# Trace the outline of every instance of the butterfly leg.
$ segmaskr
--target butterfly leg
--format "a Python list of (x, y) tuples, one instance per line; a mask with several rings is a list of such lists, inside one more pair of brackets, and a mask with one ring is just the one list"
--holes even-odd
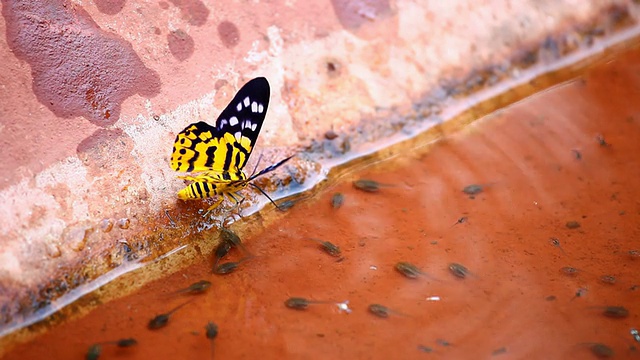
[(203, 217), (207, 217), (207, 216), (209, 213), (220, 205), (224, 199), (224, 197), (223, 196), (219, 196), (217, 200), (211, 205), (203, 215)]
[(237, 215), (241, 218), (242, 218), (242, 216), (240, 208), (245, 199), (239, 192), (231, 192), (226, 194), (236, 205), (232, 211), (235, 211)]
[[(227, 195), (229, 199), (231, 199), (234, 203), (239, 204), (245, 199), (242, 196), (236, 192), (234, 193), (231, 192), (224, 194)], [(241, 198), (241, 200), (238, 199)]]

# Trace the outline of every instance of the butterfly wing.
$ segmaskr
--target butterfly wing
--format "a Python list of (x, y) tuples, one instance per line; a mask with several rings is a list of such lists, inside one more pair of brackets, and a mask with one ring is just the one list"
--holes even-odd
[(175, 171), (186, 172), (213, 171), (218, 173), (237, 172), (243, 169), (254, 147), (266, 115), (270, 94), (269, 82), (263, 76), (251, 80), (243, 86), (219, 116), (214, 127), (204, 122), (191, 124), (176, 136), (171, 161), (171, 166)]

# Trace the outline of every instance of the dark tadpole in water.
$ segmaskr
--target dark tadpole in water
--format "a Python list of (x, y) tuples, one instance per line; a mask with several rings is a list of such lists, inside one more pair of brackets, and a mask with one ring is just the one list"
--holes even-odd
[(603, 135), (599, 134), (596, 136), (596, 140), (600, 146), (605, 147), (609, 147), (612, 145), (606, 141)]
[(125, 339), (120, 339), (115, 342), (115, 344), (119, 347), (124, 348), (134, 346), (138, 344), (137, 340), (133, 338), (123, 338)]
[(124, 338), (116, 341), (107, 341), (91, 345), (88, 350), (86, 355), (86, 359), (89, 360), (94, 359), (98, 359), (101, 354), (102, 349), (102, 345), (115, 345), (121, 348), (126, 348), (134, 346), (138, 344), (137, 340), (133, 338)]
[(138, 340), (137, 340), (133, 338), (125, 338), (127, 339), (122, 339), (115, 341), (109, 341), (102, 344), (112, 344), (122, 348), (126, 347), (130, 347), (138, 345)]
[(191, 302), (194, 300), (192, 299), (176, 307), (167, 313), (158, 315), (149, 321), (148, 326), (149, 330), (154, 330), (159, 329), (166, 326), (168, 323), (170, 316), (179, 309)]
[(341, 207), (343, 205), (344, 201), (344, 195), (341, 193), (336, 193), (332, 196), (331, 201), (331, 203), (332, 207), (336, 209)]
[(576, 160), (581, 160), (582, 158), (582, 154), (580, 150), (576, 149), (572, 149), (572, 151)]
[(452, 346), (452, 345), (449, 341), (442, 339), (437, 339), (436, 342), (437, 344), (445, 347)]
[(229, 262), (221, 264), (215, 268), (214, 273), (222, 275), (231, 273), (232, 272), (236, 270), (239, 265), (239, 262)]
[(602, 310), (602, 314), (607, 317), (614, 318), (625, 318), (629, 316), (629, 310), (626, 308), (622, 306), (602, 306), (600, 307), (596, 306), (594, 307), (590, 307), (590, 309), (597, 309)]
[(230, 242), (222, 240), (218, 245), (215, 252), (214, 259), (214, 268), (215, 268), (220, 260), (227, 255), (232, 247), (232, 245)]
[(560, 271), (562, 273), (565, 275), (570, 276), (576, 276), (578, 275), (580, 271), (573, 267), (567, 266), (561, 268)]
[(484, 186), (477, 184), (466, 185), (462, 190), (462, 192), (466, 194), (471, 196), (479, 194), (484, 191)]
[(89, 347), (89, 348), (86, 354), (85, 359), (88, 360), (96, 360), (100, 357), (102, 349), (102, 346), (99, 344), (94, 344)]
[(177, 294), (199, 294), (203, 293), (208, 289), (210, 288), (211, 284), (212, 283), (206, 280), (201, 280), (199, 281), (194, 283), (183, 289), (181, 289), (175, 292)]
[(384, 318), (388, 318), (390, 314), (394, 314), (404, 316), (408, 316), (404, 314), (391, 309), (383, 305), (379, 304), (370, 304), (368, 308), (369, 312), (379, 317)]
[(277, 205), (279, 206), (277, 208), (277, 209), (282, 212), (285, 212), (292, 208), (296, 203), (296, 201), (294, 200), (286, 200)]
[(341, 251), (339, 247), (328, 241), (324, 241), (319, 239), (314, 238), (310, 238), (308, 239), (316, 242), (320, 244), (321, 249), (330, 255), (336, 257), (340, 257), (341, 255)]
[(574, 295), (570, 300), (571, 301), (572, 301), (577, 298), (584, 297), (588, 293), (588, 289), (583, 287), (582, 287), (577, 290), (576, 291)]
[(286, 307), (293, 309), (300, 310), (305, 310), (310, 304), (325, 303), (327, 302), (314, 301), (304, 298), (296, 297), (292, 297), (287, 299), (284, 303)]
[(506, 347), (502, 347), (493, 351), (492, 354), (494, 356), (500, 355), (506, 353), (507, 351)]
[(212, 340), (216, 338), (218, 334), (218, 326), (214, 323), (210, 321), (206, 324), (205, 329), (206, 330), (205, 334), (207, 338)]
[(465, 223), (468, 219), (468, 217), (466, 216), (462, 216), (464, 217), (460, 217), (451, 227), (452, 227), (459, 224)]
[(549, 239), (549, 243), (553, 246), (559, 248), (561, 252), (565, 255), (567, 255), (566, 254), (562, 247), (559, 239), (554, 237), (552, 237)]
[(236, 233), (231, 230), (224, 227), (222, 227), (221, 230), (221, 236), (222, 240), (229, 243), (233, 246), (238, 247), (244, 252), (248, 255), (252, 255), (251, 254), (242, 243), (241, 239), (239, 237)]
[(215, 267), (213, 272), (216, 274), (220, 275), (224, 275), (229, 274), (235, 271), (239, 266), (241, 264), (246, 261), (254, 258), (255, 257), (250, 255), (236, 262), (227, 262), (219, 265)]
[(218, 326), (214, 323), (210, 321), (206, 324), (205, 329), (205, 333), (206, 337), (210, 340), (211, 356), (212, 359), (213, 357), (215, 348), (214, 339), (217, 337), (218, 333)]
[(600, 281), (605, 284), (614, 285), (616, 282), (616, 277), (612, 275), (604, 275), (600, 277)]
[(569, 221), (564, 225), (569, 229), (575, 229), (580, 227), (581, 226), (579, 222), (575, 221)]
[(391, 187), (394, 185), (380, 183), (374, 180), (366, 179), (361, 179), (353, 182), (353, 186), (357, 189), (366, 192), (377, 192), (383, 187)]
[(469, 270), (464, 266), (458, 263), (450, 263), (448, 267), (449, 271), (455, 276), (459, 278), (466, 278), (469, 274)]
[(284, 305), (288, 308), (298, 310), (305, 310), (312, 304), (333, 304), (337, 305), (340, 310), (345, 312), (350, 313), (351, 311), (348, 306), (349, 301), (340, 302), (311, 300), (305, 298), (297, 297), (292, 297), (285, 300)]
[(411, 279), (415, 279), (421, 275), (426, 275), (421, 271), (414, 265), (410, 263), (406, 262), (399, 262), (395, 265), (395, 269), (399, 272), (406, 277)]
[(588, 345), (591, 351), (596, 357), (601, 358), (610, 358), (614, 356), (614, 352), (613, 349), (606, 345), (601, 343), (583, 343), (579, 345)]
[(382, 318), (386, 318), (389, 317), (390, 311), (387, 307), (379, 304), (370, 304), (368, 308), (369, 312), (370, 312), (375, 315)]

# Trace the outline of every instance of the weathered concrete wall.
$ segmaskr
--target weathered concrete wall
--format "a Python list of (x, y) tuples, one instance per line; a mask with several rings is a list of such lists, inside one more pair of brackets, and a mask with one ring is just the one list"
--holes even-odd
[[(345, 139), (362, 118), (375, 118), (381, 109), (408, 107), (442, 86), (441, 79), (463, 77), (490, 64), (504, 63), (518, 51), (574, 24), (587, 22), (608, 9), (614, 27), (618, 16), (636, 16), (633, 1), (531, 0), (439, 1), (383, 0), (283, 1), (223, 1), (175, 0), (152, 2), (116, 0), (49, 1), (45, 6), (30, 1), (3, 0), (0, 45), (0, 205), (0, 325), (16, 321), (16, 315), (47, 303), (37, 299), (50, 299), (121, 263), (132, 250), (167, 249), (164, 236), (179, 237), (196, 229), (173, 224), (192, 225), (201, 220), (196, 210), (208, 206), (200, 202), (182, 204), (174, 195), (184, 185), (168, 166), (174, 135), (193, 121), (213, 121), (241, 85), (254, 76), (267, 76), (272, 86), (271, 104), (258, 146), (268, 163), (322, 138), (331, 129)], [(292, 165), (309, 166), (297, 159)]]

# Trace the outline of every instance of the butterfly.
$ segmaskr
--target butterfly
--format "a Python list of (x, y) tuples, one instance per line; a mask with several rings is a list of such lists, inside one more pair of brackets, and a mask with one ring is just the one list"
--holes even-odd
[(257, 189), (263, 194), (277, 207), (275, 203), (261, 188), (250, 182), (255, 178), (274, 170), (292, 158), (293, 156), (288, 157), (283, 160), (247, 177), (243, 170), (255, 145), (266, 115), (270, 96), (270, 87), (266, 78), (260, 77), (251, 80), (243, 86), (219, 116), (214, 127), (203, 121), (191, 124), (176, 136), (170, 163), (172, 169), (179, 172), (193, 173), (191, 175), (178, 177), (192, 182), (178, 193), (178, 198), (184, 200), (202, 199), (219, 196), (215, 203), (208, 208), (207, 213), (219, 206), (226, 197), (238, 204), (244, 199), (238, 192), (249, 185)]

